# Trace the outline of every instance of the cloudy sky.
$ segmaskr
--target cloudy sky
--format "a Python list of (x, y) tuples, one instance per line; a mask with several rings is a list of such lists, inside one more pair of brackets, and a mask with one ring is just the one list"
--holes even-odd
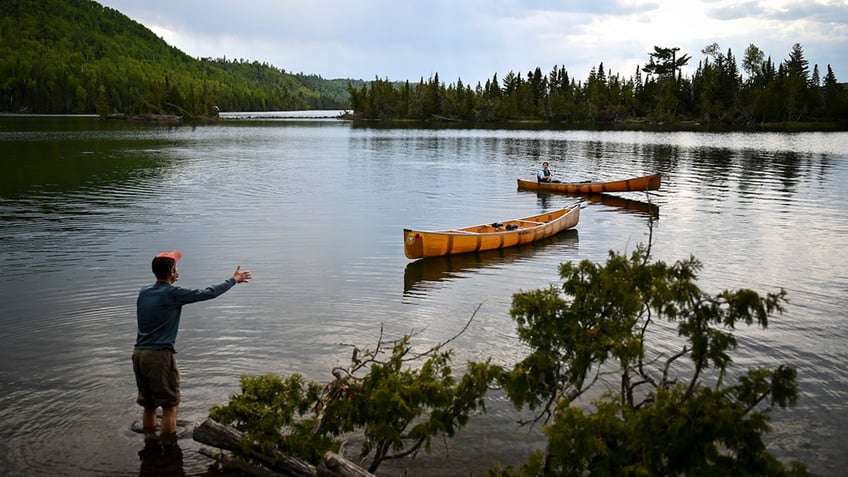
[(327, 79), (335, 78), (408, 80), (430, 79), (435, 73), (443, 83), (454, 83), (459, 79), (471, 86), (511, 71), (524, 75), (539, 66), (546, 75), (556, 66), (564, 66), (573, 78), (585, 81), (591, 69), (603, 63), (605, 71), (628, 78), (647, 61), (654, 46), (681, 48), (679, 53), (691, 55), (689, 75), (705, 56), (700, 51), (715, 42), (724, 54), (731, 49), (740, 67), (745, 49), (753, 43), (777, 64), (786, 59), (795, 43), (801, 43), (811, 71), (817, 63), (823, 79), (829, 63), (840, 82), (848, 82), (848, 0), (361, 0), (99, 0), (149, 28), (172, 45), (194, 57), (211, 57), (265, 62), (292, 73), (318, 74)]

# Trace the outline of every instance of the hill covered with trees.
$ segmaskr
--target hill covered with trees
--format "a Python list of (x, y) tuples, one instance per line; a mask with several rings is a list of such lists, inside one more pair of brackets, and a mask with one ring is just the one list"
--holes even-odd
[(660, 123), (676, 125), (694, 123), (738, 128), (772, 125), (810, 129), (848, 129), (848, 88), (834, 76), (830, 64), (823, 70), (807, 62), (801, 44), (794, 45), (787, 58), (777, 64), (751, 43), (739, 64), (731, 49), (723, 52), (716, 43), (705, 47), (694, 74), (686, 77), (681, 71), (693, 58), (674, 47), (656, 47), (630, 77), (607, 70), (602, 62), (581, 81), (556, 64), (546, 75), (539, 66), (524, 75), (510, 71), (500, 80), (497, 73), (483, 84), (442, 83), (436, 75), (416, 83), (381, 80), (326, 79), (310, 74), (292, 74), (269, 64), (239, 59), (190, 57), (118, 11), (91, 0), (7, 0), (0, 3), (0, 112), (30, 113), (171, 114), (190, 119), (225, 111), (256, 111), (334, 109), (353, 109), (357, 119), (376, 120), (456, 121), (482, 123), (529, 120), (549, 124), (629, 124)]
[(115, 10), (90, 0), (5, 0), (0, 5), (0, 112), (75, 113), (174, 114), (189, 118), (211, 114), (218, 108), (224, 111), (254, 111), (320, 109), (343, 109), (348, 106), (347, 84), (362, 84), (362, 81), (326, 80), (316, 76), (293, 75), (265, 63), (209, 58), (193, 58), (168, 44), (147, 28)]

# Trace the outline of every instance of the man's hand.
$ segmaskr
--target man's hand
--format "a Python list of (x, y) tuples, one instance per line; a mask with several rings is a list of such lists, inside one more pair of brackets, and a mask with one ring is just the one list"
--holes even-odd
[(234, 272), (232, 277), (237, 283), (241, 283), (248, 282), (252, 277), (251, 271), (240, 271), (240, 264)]

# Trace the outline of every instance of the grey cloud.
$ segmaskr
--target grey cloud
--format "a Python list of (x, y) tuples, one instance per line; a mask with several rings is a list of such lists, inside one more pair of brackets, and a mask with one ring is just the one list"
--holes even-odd
[(834, 4), (823, 5), (819, 4), (801, 3), (797, 3), (789, 6), (785, 11), (777, 12), (771, 17), (774, 19), (788, 21), (800, 19), (807, 19), (818, 22), (827, 23), (848, 23), (848, 5), (844, 4), (840, 5)]
[[(313, 0), (101, 0), (106, 4), (149, 27), (160, 26), (175, 32), (189, 55), (238, 58), (269, 63), (289, 71), (319, 74), (326, 77), (384, 78), (415, 81), (438, 72), (441, 81), (452, 82), (459, 78), (470, 85), (510, 71), (523, 72), (538, 66), (546, 72), (555, 65), (564, 66), (577, 80), (586, 78), (591, 67), (603, 62), (605, 67), (630, 76), (634, 58), (644, 64), (652, 44), (671, 45), (660, 27), (651, 38), (622, 37), (619, 32), (609, 31), (594, 39), (585, 36), (592, 30), (583, 28), (600, 16), (649, 19), (666, 4), (656, 0), (637, 2), (618, 0), (442, 0), (399, 2), (395, 0)], [(847, 81), (848, 7), (800, 1), (781, 12), (766, 7), (769, 2), (746, 0), (725, 8), (726, 0), (699, 0), (712, 8), (707, 16), (722, 22), (744, 18), (785, 23), (788, 28), (746, 31), (670, 40), (698, 60), (700, 49), (714, 41), (740, 55), (748, 44), (754, 43), (777, 62), (787, 56), (794, 42), (802, 43), (811, 65), (819, 64), (823, 74), (827, 63), (834, 65), (838, 79)], [(785, 32), (797, 18), (812, 21), (814, 26), (790, 30), (807, 37), (787, 38)], [(574, 48), (573, 39), (581, 43), (593, 47)]]
[(707, 15), (708, 17), (719, 20), (732, 20), (756, 17), (765, 17), (765, 10), (760, 6), (758, 2), (752, 1), (744, 2), (727, 7), (723, 6), (710, 9)]

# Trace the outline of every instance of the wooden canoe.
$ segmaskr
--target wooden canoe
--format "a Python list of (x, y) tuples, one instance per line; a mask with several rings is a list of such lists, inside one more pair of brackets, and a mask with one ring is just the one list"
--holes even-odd
[(541, 183), (535, 180), (526, 180), (518, 179), (518, 189), (523, 190), (535, 190), (575, 194), (588, 194), (608, 192), (620, 192), (658, 190), (661, 185), (661, 173), (646, 176), (615, 181), (601, 182), (561, 182)]
[(518, 219), (513, 219), (494, 223), (441, 231), (424, 231), (404, 229), (404, 252), (408, 259), (415, 259), (500, 249), (535, 242), (576, 226), (579, 220), (579, 204), (570, 207)]
[(471, 277), (491, 266), (507, 264), (529, 258), (542, 249), (553, 246), (568, 249), (575, 249), (579, 242), (579, 231), (575, 227), (550, 237), (536, 241), (531, 244), (475, 253), (470, 253), (418, 259), (409, 262), (404, 271), (404, 295), (411, 294), (426, 294), (428, 290), (438, 286), (439, 282), (463, 279)]

